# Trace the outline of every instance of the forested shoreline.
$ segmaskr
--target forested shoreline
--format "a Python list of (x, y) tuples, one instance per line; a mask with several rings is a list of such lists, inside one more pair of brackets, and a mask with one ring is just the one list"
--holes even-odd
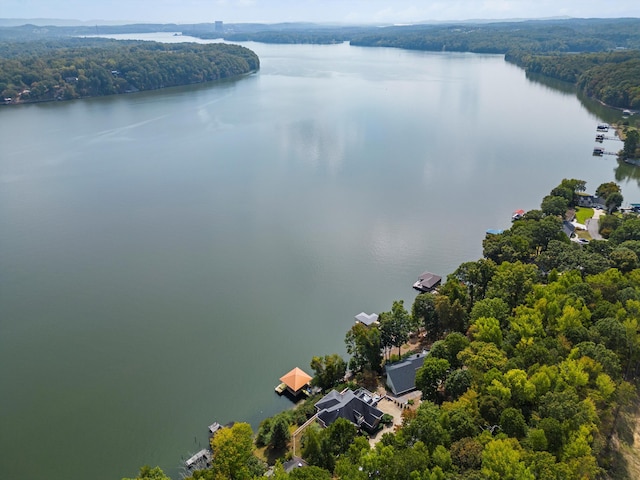
[[(228, 24), (219, 32), (213, 24), (167, 25), (128, 25), (89, 27), (37, 27), (33, 25), (0, 28), (0, 39), (6, 39), (0, 46), (0, 92), (4, 92), (3, 97), (21, 101), (37, 101), (119, 93), (214, 80), (255, 70), (260, 66), (257, 58), (229, 51), (214, 56), (211, 52), (223, 47), (179, 46), (130, 47), (113, 41), (95, 42), (83, 53), (73, 49), (79, 48), (78, 40), (71, 37), (80, 35), (165, 31), (176, 31), (203, 39), (222, 38), (229, 42), (250, 41), (278, 44), (330, 44), (348, 42), (353, 46), (388, 47), (415, 50), (503, 54), (507, 60), (523, 68), (529, 73), (536, 73), (573, 84), (580, 92), (607, 105), (622, 109), (640, 110), (640, 18), (616, 19), (567, 19), (488, 23), (422, 24), (399, 26), (340, 26), (294, 23), (269, 25), (261, 24)], [(59, 65), (51, 58), (51, 48), (60, 49), (59, 53), (66, 62)], [(16, 49), (28, 49), (30, 53), (15, 57)], [(111, 56), (100, 50), (107, 47), (115, 50)], [(91, 71), (93, 81), (85, 81), (86, 72)], [(108, 78), (113, 69), (123, 74)], [(58, 74), (56, 68), (66, 68), (64, 75)], [(144, 58), (154, 53), (155, 59)], [(55, 84), (64, 88), (52, 89)], [(33, 74), (42, 71), (40, 76)]]
[(0, 42), (0, 90), (4, 104), (11, 104), (73, 99), (157, 89), (166, 87), (207, 82), (231, 78), (257, 71), (260, 65), (257, 55), (245, 47), (227, 44), (200, 44), (190, 43), (168, 44), (155, 42), (119, 41), (103, 39), (61, 38), (30, 42)]
[[(596, 196), (608, 209), (600, 230), (607, 240), (592, 240), (586, 244), (571, 241), (562, 228), (565, 216), (574, 212), (585, 195), (585, 181), (566, 178), (542, 200), (540, 209), (528, 211), (503, 233), (485, 235), (482, 259), (462, 263), (435, 292), (417, 294), (409, 312), (399, 300), (371, 326), (357, 323), (345, 334), (348, 362), (336, 354), (312, 357), (310, 365), (315, 374), (312, 382), (322, 393), (261, 423), (256, 436), (245, 422), (226, 427), (212, 437), (210, 465), (190, 472), (188, 478), (207, 480), (230, 478), (246, 480), (264, 478), (267, 456), (273, 464), (271, 479), (414, 480), (566, 480), (631, 479), (639, 459), (624, 453), (622, 445), (632, 446), (636, 418), (640, 364), (640, 215), (616, 212), (623, 199), (618, 185), (610, 181), (597, 187)], [(372, 447), (370, 437), (346, 419), (339, 418), (325, 428), (311, 422), (298, 440), (302, 458), (293, 462), (304, 467), (285, 472), (283, 461), (291, 458), (292, 432), (315, 414), (314, 403), (330, 389), (380, 388), (385, 364), (398, 359), (390, 353), (406, 343), (411, 336), (424, 339), (417, 347), (430, 350), (414, 376), (422, 399), (402, 410), (401, 421), (395, 428), (378, 434)], [(159, 468), (143, 467), (137, 479), (168, 479)], [(351, 373), (350, 382), (343, 383), (347, 364)]]

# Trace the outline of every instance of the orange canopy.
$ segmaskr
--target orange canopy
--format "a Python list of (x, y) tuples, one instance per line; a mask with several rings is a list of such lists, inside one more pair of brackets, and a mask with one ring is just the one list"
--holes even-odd
[(280, 378), (280, 381), (284, 383), (292, 390), (296, 392), (305, 386), (311, 381), (312, 377), (299, 368), (297, 367), (292, 370)]

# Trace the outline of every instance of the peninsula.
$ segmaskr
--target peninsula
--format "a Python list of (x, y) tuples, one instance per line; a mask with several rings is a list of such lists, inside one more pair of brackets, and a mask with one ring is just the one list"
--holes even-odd
[(166, 87), (209, 82), (238, 77), (258, 70), (260, 66), (259, 58), (253, 51), (241, 46), (226, 44), (200, 44), (190, 43), (168, 44), (150, 42), (79, 38), (65, 38), (23, 42), (8, 42), (0, 44), (0, 83), (1, 103), (6, 105), (83, 98), (158, 89)]

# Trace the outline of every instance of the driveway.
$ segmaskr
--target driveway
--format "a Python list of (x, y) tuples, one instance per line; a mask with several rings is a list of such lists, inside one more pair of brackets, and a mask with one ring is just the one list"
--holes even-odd
[(598, 233), (599, 225), (599, 217), (605, 213), (599, 209), (594, 209), (594, 213), (592, 218), (586, 220), (585, 223), (588, 232), (592, 239), (597, 240), (603, 240), (603, 237)]

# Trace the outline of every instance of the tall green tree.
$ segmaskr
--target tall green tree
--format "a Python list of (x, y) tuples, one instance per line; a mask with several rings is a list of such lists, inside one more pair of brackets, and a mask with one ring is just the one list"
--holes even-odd
[(235, 423), (232, 427), (220, 429), (211, 440), (211, 449), (213, 454), (212, 467), (211, 469), (215, 479), (222, 478), (234, 480), (249, 480), (252, 476), (248, 467), (249, 461), (253, 454), (253, 433), (251, 427), (248, 423)]
[(312, 380), (312, 385), (320, 387), (322, 390), (326, 390), (334, 386), (338, 383), (343, 380), (346, 372), (347, 365), (343, 358), (335, 353), (331, 355), (327, 355), (324, 357), (314, 356), (311, 361), (310, 366), (314, 370), (315, 374)]
[(436, 296), (432, 293), (427, 292), (417, 295), (412, 306), (412, 317), (415, 319), (421, 319), (422, 322), (426, 331), (426, 334), (429, 339), (434, 340), (438, 338), (442, 332), (437, 313), (435, 300)]
[(450, 366), (449, 362), (445, 359), (437, 358), (428, 355), (422, 366), (416, 371), (415, 385), (422, 393), (422, 398), (434, 402), (438, 400), (438, 392), (441, 385), (446, 379)]
[(407, 342), (409, 337), (410, 323), (410, 316), (404, 307), (404, 303), (401, 299), (400, 301), (394, 301), (391, 312), (384, 312), (379, 315), (379, 325), (381, 344), (384, 350), (394, 347), (398, 347), (398, 356), (400, 356), (401, 346)]
[(348, 331), (345, 338), (345, 342), (347, 351), (351, 357), (349, 363), (350, 368), (354, 371), (361, 372), (367, 369), (374, 372), (380, 372), (382, 361), (382, 349), (380, 333), (378, 328), (374, 326), (368, 327), (358, 322)]

